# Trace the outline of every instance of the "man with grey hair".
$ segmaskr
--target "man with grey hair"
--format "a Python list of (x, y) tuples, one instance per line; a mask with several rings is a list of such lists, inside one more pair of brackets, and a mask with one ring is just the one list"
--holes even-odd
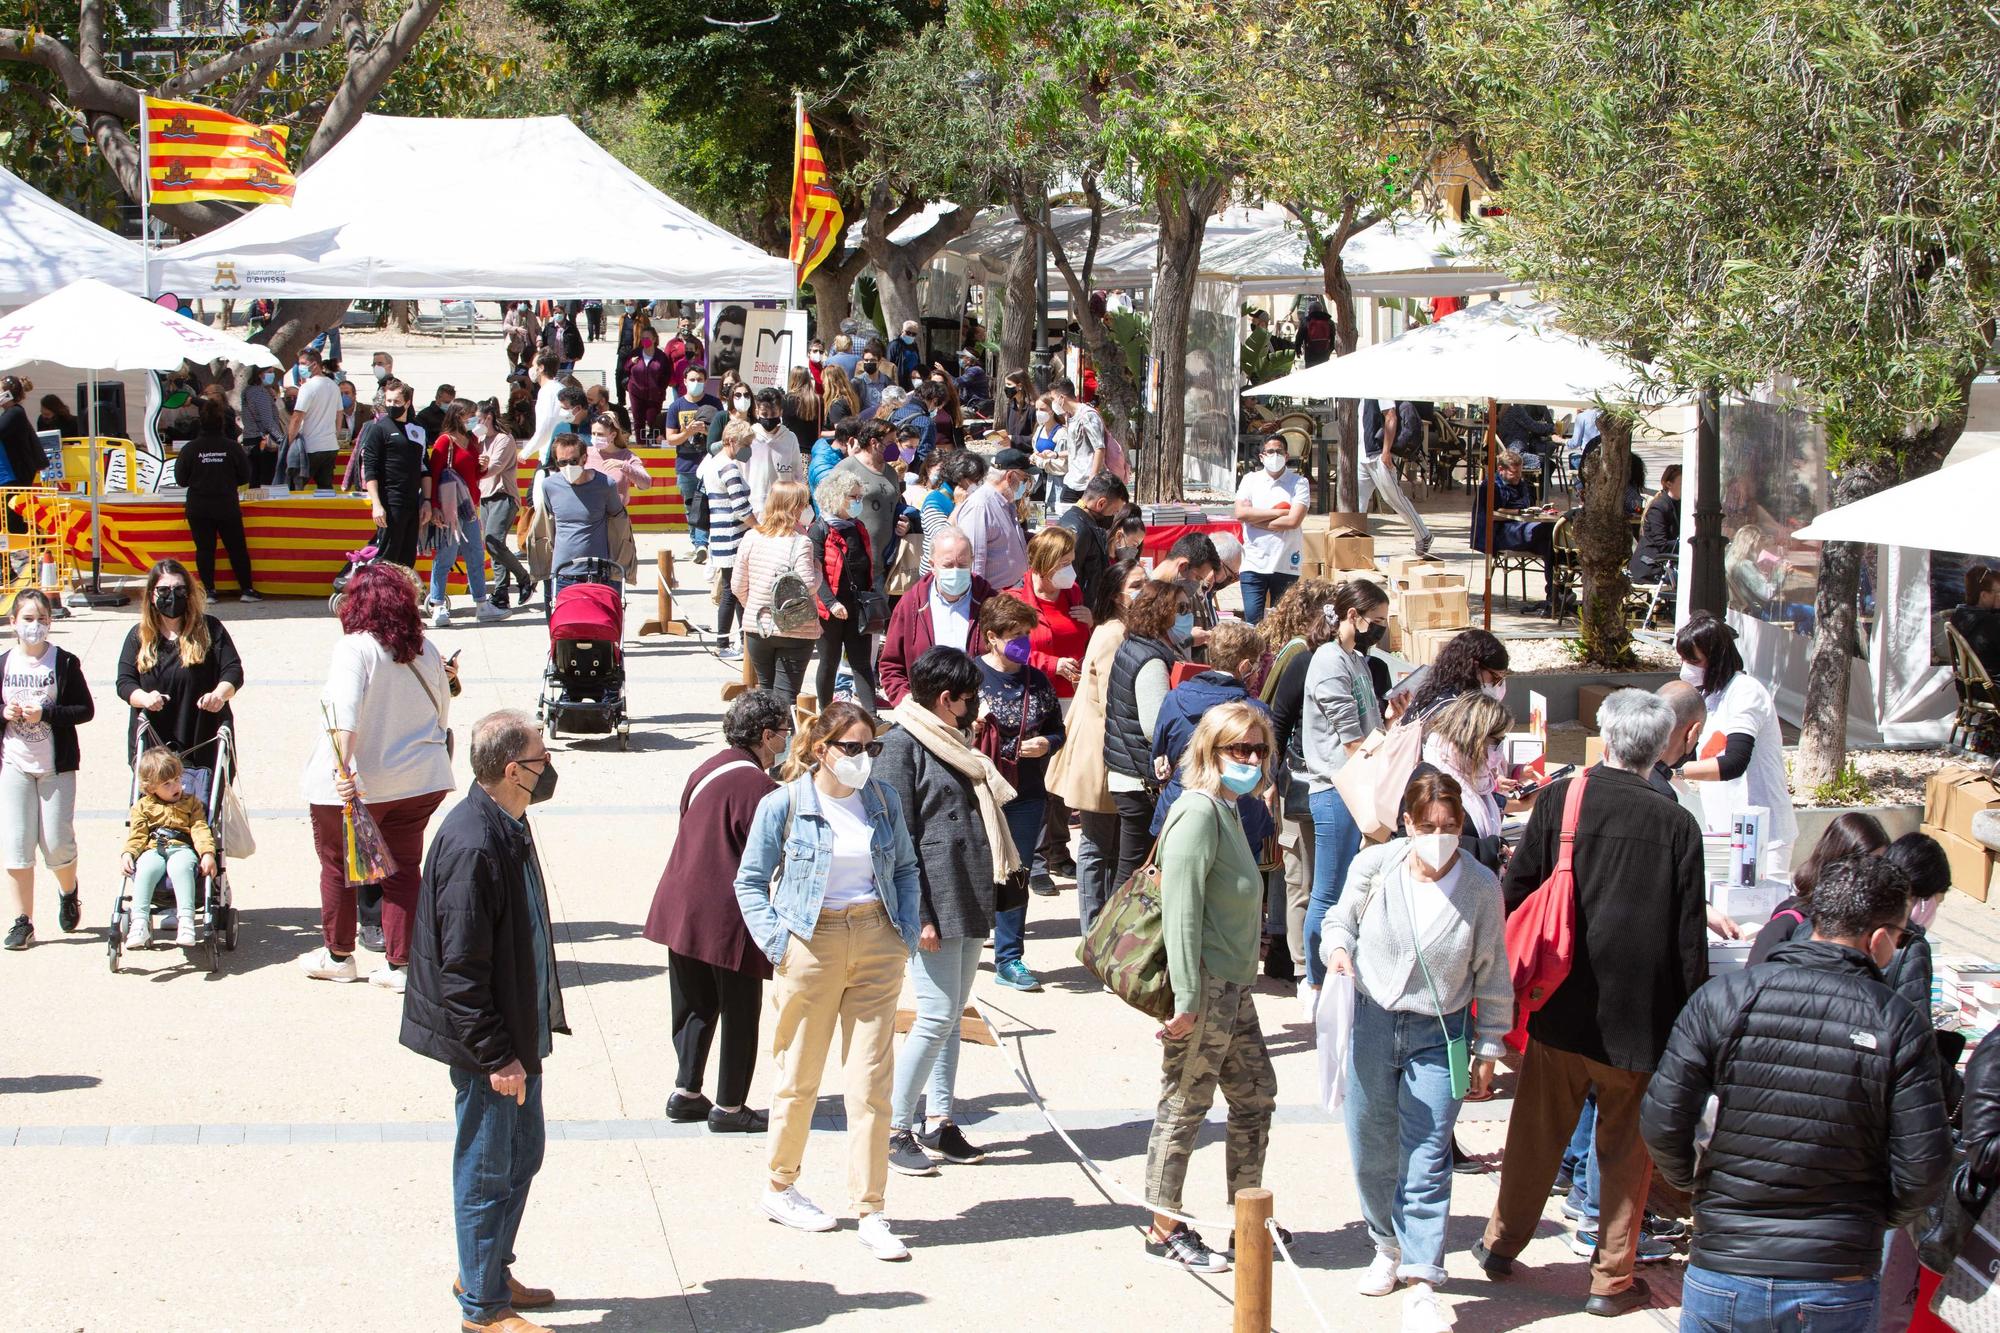
[(514, 1244), (545, 1146), (540, 1075), (555, 1032), (568, 1034), (553, 948), (545, 882), (525, 815), (529, 806), (553, 796), (557, 774), (537, 726), (519, 710), (504, 710), (481, 717), (472, 730), (469, 750), (475, 783), (439, 827), (428, 850), (413, 928), (400, 1039), (404, 1046), (448, 1065), (457, 1099), (452, 1178), (462, 1327), (475, 1333), (547, 1333), (516, 1312), (553, 1304), (554, 1293), (520, 1284), (511, 1274)]
[(1546, 789), (1537, 801), (1503, 884), (1510, 912), (1520, 906), (1557, 867), (1570, 789), (1581, 784), (1573, 854), (1577, 938), (1571, 971), (1527, 1021), (1527, 1044), (1509, 1125), (1498, 1201), (1473, 1258), (1491, 1278), (1505, 1278), (1536, 1229), (1587, 1091), (1595, 1087), (1600, 1227), (1593, 1248), (1588, 1313), (1610, 1316), (1647, 1305), (1652, 1293), (1633, 1273), (1652, 1167), (1639, 1131), (1639, 1108), (1681, 1008), (1707, 977), (1702, 835), (1694, 815), (1652, 791), (1646, 779), (1675, 730), (1675, 709), (1656, 695), (1628, 688), (1608, 696), (1598, 711), (1606, 754), (1602, 763)]

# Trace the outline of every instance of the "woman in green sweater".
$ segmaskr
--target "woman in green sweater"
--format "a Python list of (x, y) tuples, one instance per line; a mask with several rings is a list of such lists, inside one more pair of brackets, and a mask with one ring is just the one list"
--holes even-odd
[(1274, 737), (1266, 714), (1240, 700), (1206, 712), (1182, 756), (1183, 793), (1170, 809), (1157, 846), (1165, 943), (1175, 1012), (1159, 1033), (1163, 1046), (1162, 1092), (1148, 1146), (1145, 1195), (1157, 1211), (1146, 1241), (1147, 1258), (1202, 1273), (1225, 1272), (1229, 1264), (1185, 1224), (1165, 1215), (1181, 1211), (1184, 1180), (1196, 1136), (1219, 1087), (1229, 1107), (1226, 1155), (1229, 1195), (1260, 1184), (1276, 1094), (1275, 1077), (1253, 1003), (1265, 884), (1236, 809), (1236, 797), (1270, 786)]

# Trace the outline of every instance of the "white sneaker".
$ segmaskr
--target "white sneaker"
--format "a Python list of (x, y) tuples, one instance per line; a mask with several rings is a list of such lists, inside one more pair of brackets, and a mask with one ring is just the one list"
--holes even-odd
[(821, 1232), (834, 1230), (836, 1222), (793, 1186), (781, 1191), (774, 1191), (767, 1188), (760, 1191), (759, 1208), (771, 1220), (792, 1228), (812, 1232)]
[(489, 622), (507, 619), (511, 611), (494, 606), (490, 601), (482, 601), (476, 604), (475, 612), (477, 621)]
[(368, 979), (371, 985), (390, 990), (399, 994), (405, 991), (406, 968), (397, 968), (385, 962), (382, 966), (370, 974)]
[(177, 924), (175, 943), (177, 947), (193, 947), (199, 942), (195, 927), (194, 914), (190, 912), (181, 916)]
[(1400, 1252), (1378, 1249), (1368, 1268), (1357, 1283), (1356, 1290), (1364, 1296), (1380, 1297), (1390, 1295), (1400, 1283), (1397, 1274), (1400, 1263)]
[(1405, 1296), (1402, 1312), (1402, 1333), (1452, 1333), (1453, 1321), (1438, 1301), (1434, 1290), (1429, 1284), (1418, 1282), (1411, 1285)]
[(123, 946), (128, 950), (145, 949), (151, 947), (153, 935), (147, 915), (135, 912)]
[(300, 959), (299, 965), (309, 978), (341, 982), (354, 982), (359, 980), (358, 968), (352, 955), (337, 961), (326, 947), (322, 947)]
[(907, 1260), (911, 1254), (906, 1245), (892, 1233), (889, 1221), (884, 1213), (876, 1212), (860, 1218), (858, 1226), (858, 1239), (876, 1258), (886, 1261), (896, 1261)]
[(1300, 1008), (1300, 1022), (1311, 1027), (1314, 1021), (1319, 991), (1303, 979), (1298, 983), (1297, 996)]
[(451, 614), (448, 603), (440, 603), (432, 605), (430, 622), (433, 628), (448, 628), (451, 623)]

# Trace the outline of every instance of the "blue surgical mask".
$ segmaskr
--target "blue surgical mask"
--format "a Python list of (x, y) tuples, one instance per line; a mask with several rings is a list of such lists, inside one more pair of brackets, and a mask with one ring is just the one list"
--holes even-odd
[(1223, 763), (1222, 782), (1230, 790), (1239, 795), (1246, 795), (1263, 782), (1264, 772), (1258, 765), (1230, 760)]
[(1172, 633), (1175, 638), (1184, 640), (1190, 638), (1194, 627), (1194, 619), (1191, 612), (1178, 615), (1173, 624)]
[(849, 503), (847, 507), (847, 515), (851, 518), (858, 519), (861, 515), (863, 507), (861, 500), (857, 498)]
[(934, 571), (933, 576), (936, 585), (946, 598), (954, 600), (966, 594), (970, 588), (973, 572), (968, 568), (941, 568)]

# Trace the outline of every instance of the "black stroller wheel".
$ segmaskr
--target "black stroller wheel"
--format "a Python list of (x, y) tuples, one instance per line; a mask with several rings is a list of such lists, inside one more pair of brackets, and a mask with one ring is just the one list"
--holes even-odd
[(107, 943), (107, 950), (109, 971), (116, 976), (120, 971), (120, 950), (121, 942), (117, 932), (115, 926)]

